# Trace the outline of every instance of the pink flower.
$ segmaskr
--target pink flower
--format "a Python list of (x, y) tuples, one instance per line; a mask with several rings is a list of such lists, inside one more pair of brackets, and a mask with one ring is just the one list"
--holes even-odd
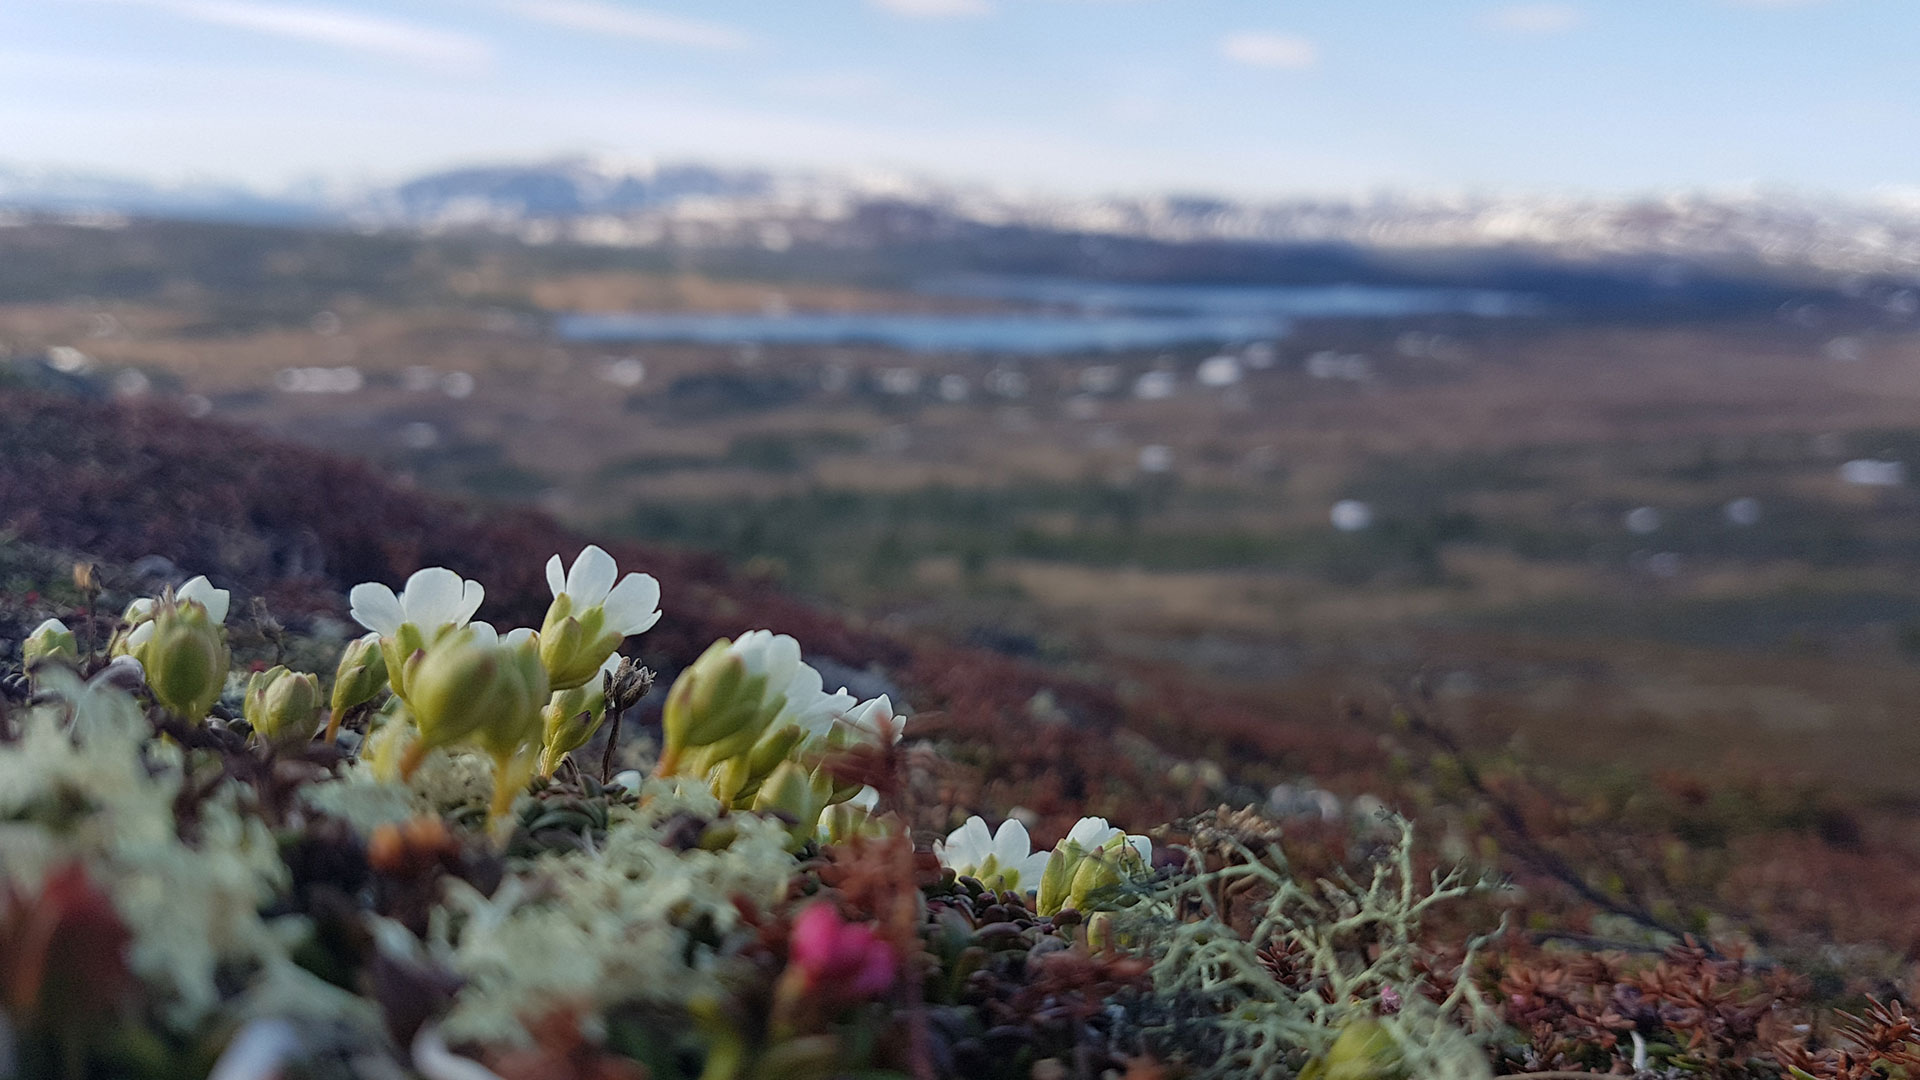
[(866, 998), (881, 994), (892, 985), (896, 964), (894, 950), (867, 924), (843, 922), (831, 904), (813, 904), (795, 920), (789, 944), (791, 964), (801, 972), (807, 989), (851, 999)]

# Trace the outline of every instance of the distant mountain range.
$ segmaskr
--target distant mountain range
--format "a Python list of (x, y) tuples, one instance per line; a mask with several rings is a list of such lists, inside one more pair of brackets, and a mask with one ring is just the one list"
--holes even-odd
[(510, 234), (535, 243), (562, 241), (615, 246), (760, 247), (777, 252), (797, 243), (859, 245), (881, 230), (891, 239), (938, 238), (977, 226), (1162, 241), (1344, 246), (1404, 253), (1498, 250), (1580, 261), (1650, 258), (1824, 274), (1920, 274), (1920, 199), (1839, 200), (1789, 194), (1677, 194), (1659, 197), (1402, 196), (1250, 202), (1194, 197), (1037, 197), (889, 175), (811, 173), (721, 168), (698, 164), (637, 165), (582, 159), (475, 167), (433, 173), (390, 187), (346, 191), (317, 186), (269, 194), (221, 183), (163, 184), (71, 171), (0, 167), (0, 214), (129, 215), (256, 223), (331, 224), (441, 232), (468, 229)]

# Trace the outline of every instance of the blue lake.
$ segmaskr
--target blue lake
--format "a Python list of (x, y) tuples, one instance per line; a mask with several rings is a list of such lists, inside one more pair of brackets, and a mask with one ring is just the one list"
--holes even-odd
[(1240, 342), (1284, 337), (1297, 318), (1372, 318), (1448, 314), (1500, 317), (1527, 314), (1534, 308), (1526, 297), (1496, 291), (1383, 286), (1124, 285), (1057, 279), (995, 277), (951, 279), (922, 286), (924, 294), (1019, 302), (1033, 310), (955, 314), (901, 313), (679, 314), (650, 313), (573, 314), (557, 317), (554, 330), (561, 339), (584, 342), (683, 342), (709, 344), (877, 345), (919, 352), (1049, 353), (1156, 348), (1186, 344)]

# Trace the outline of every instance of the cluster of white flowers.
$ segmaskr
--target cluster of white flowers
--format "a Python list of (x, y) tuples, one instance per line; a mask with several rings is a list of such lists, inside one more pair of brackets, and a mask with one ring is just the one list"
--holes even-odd
[(942, 864), (960, 875), (975, 878), (988, 888), (1029, 893), (1037, 892), (1050, 862), (1078, 860), (1087, 854), (1111, 848), (1116, 838), (1124, 838), (1124, 846), (1138, 855), (1141, 867), (1152, 865), (1152, 846), (1147, 836), (1126, 833), (1099, 817), (1082, 817), (1052, 851), (1034, 851), (1026, 825), (1011, 817), (990, 833), (985, 820), (975, 815), (948, 835), (944, 843), (936, 842), (934, 851)]

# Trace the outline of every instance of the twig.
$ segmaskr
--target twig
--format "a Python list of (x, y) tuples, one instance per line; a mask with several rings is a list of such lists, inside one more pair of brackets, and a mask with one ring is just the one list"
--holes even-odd
[(600, 772), (600, 780), (603, 786), (611, 784), (616, 752), (624, 710), (614, 713), (609, 725)]
[(1686, 929), (1670, 925), (1641, 904), (1624, 902), (1594, 887), (1565, 859), (1535, 839), (1522, 813), (1516, 806), (1493, 791), (1452, 735), (1413, 708), (1405, 708), (1402, 714), (1410, 730), (1437, 745), (1454, 760), (1466, 785), (1492, 808), (1497, 818), (1513, 837), (1515, 855), (1541, 872), (1559, 881), (1582, 899), (1606, 911), (1629, 919), (1645, 927), (1681, 939), (1688, 937)]

